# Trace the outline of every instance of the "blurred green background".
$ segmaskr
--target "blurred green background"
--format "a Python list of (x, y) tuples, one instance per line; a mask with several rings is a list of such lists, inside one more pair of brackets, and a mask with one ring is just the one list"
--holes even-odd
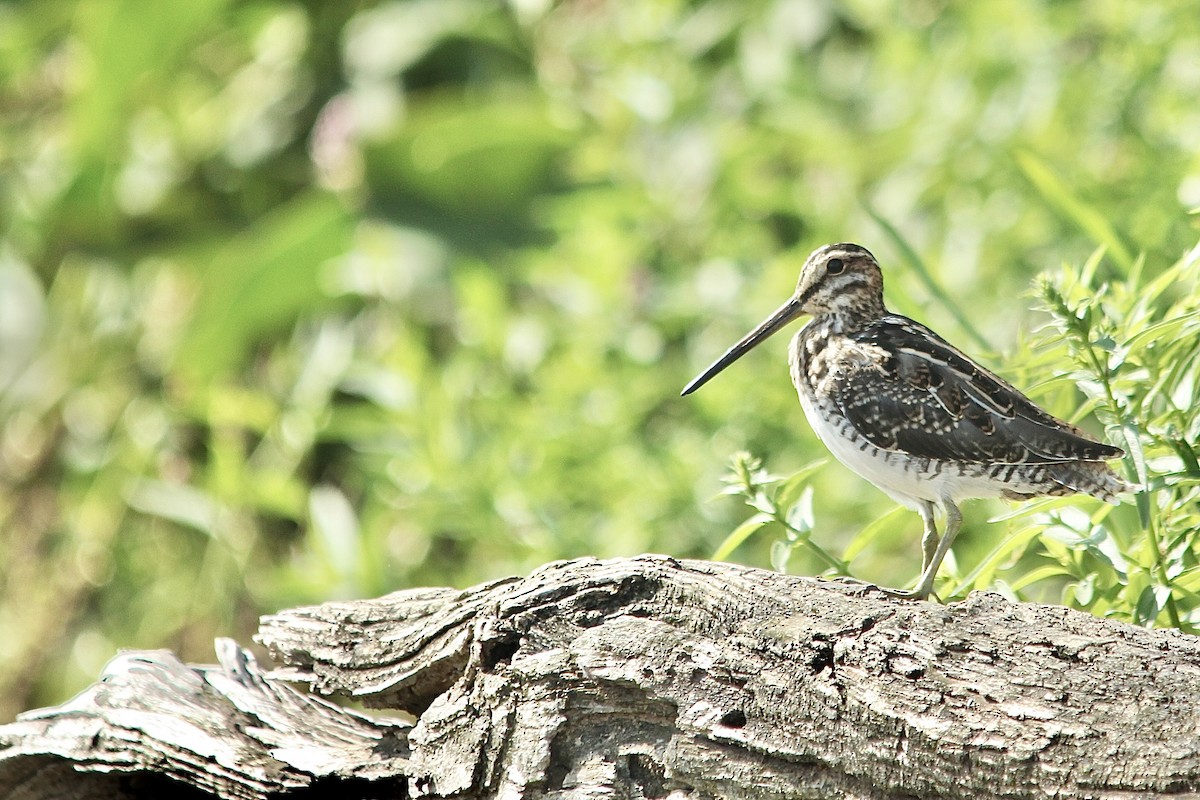
[[(735, 498), (715, 498), (732, 452), (747, 448), (784, 473), (823, 455), (794, 398), (781, 336), (684, 401), (681, 385), (790, 293), (804, 255), (825, 241), (858, 240), (882, 259), (890, 303), (995, 365), (1040, 318), (1030, 313), (1033, 276), (1108, 245), (1110, 253), (1146, 253), (1148, 270), (1172, 263), (1197, 240), (1187, 209), (1200, 205), (1200, 20), (1193, 1), (948, 3), (935, 0), (753, 0), (298, 2), (43, 0), (0, 7), (0, 718), (64, 698), (90, 681), (118, 647), (168, 647), (209, 662), (214, 634), (249, 640), (258, 615), (289, 605), (366, 596), (417, 585), (465, 585), (567, 557), (641, 554), (709, 556), (747, 513)], [(836, 544), (894, 506), (884, 495), (834, 463), (814, 477), (816, 538)], [(878, 544), (859, 556), (856, 573), (896, 585), (918, 570), (919, 520), (899, 514)], [(983, 336), (977, 341), (911, 266), (881, 221), (899, 231)], [(1001, 503), (970, 506), (964, 548), (983, 538)], [(764, 566), (771, 541), (754, 536), (731, 557)], [(791, 570), (821, 570), (797, 552)]]

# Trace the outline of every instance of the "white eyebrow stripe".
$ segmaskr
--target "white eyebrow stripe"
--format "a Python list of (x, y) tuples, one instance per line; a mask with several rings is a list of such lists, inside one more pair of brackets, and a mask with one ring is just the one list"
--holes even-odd
[(869, 256), (868, 252), (862, 249), (853, 249), (840, 248), (828, 251), (826, 255), (831, 258), (834, 257), (840, 257), (845, 259), (858, 258)]

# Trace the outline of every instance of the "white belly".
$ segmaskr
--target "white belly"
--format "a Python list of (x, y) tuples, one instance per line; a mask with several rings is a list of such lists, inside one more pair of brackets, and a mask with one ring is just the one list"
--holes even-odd
[(801, 390), (798, 394), (805, 415), (817, 436), (840, 462), (902, 504), (916, 510), (922, 501), (939, 502), (943, 500), (958, 501), (971, 498), (1000, 497), (1004, 488), (1019, 489), (1017, 485), (1002, 486), (993, 478), (981, 473), (982, 467), (908, 456), (904, 454), (880, 449), (852, 430), (848, 422), (834, 415), (821, 413), (814, 400)]

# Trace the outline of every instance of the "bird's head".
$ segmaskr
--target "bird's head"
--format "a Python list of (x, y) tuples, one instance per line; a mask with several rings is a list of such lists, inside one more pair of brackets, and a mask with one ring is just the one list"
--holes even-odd
[(882, 294), (882, 272), (873, 255), (863, 247), (850, 243), (835, 243), (818, 248), (806, 259), (794, 294), (770, 316), (733, 346), (685, 387), (682, 394), (690, 394), (750, 350), (795, 319), (804, 315), (836, 315), (846, 318), (877, 318), (885, 313)]
[(867, 249), (853, 243), (838, 243), (822, 246), (809, 255), (802, 269), (795, 293), (789, 302), (797, 308), (798, 312), (812, 315), (831, 314), (855, 314), (880, 315), (884, 314), (882, 295), (883, 283), (882, 272), (877, 261)]

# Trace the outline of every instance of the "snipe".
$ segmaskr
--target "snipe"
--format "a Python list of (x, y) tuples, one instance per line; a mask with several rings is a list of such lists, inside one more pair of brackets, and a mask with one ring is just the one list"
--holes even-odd
[[(938, 570), (961, 526), (960, 500), (995, 496), (1021, 500), (1043, 495), (1086, 493), (1115, 503), (1117, 494), (1134, 488), (1104, 463), (1123, 455), (1121, 448), (1098, 442), (1074, 426), (1047, 413), (1010, 384), (978, 364), (928, 328), (884, 307), (882, 270), (870, 252), (857, 244), (839, 243), (818, 248), (806, 259), (794, 295), (683, 389), (686, 396), (798, 316), (813, 317), (793, 338), (789, 351), (790, 372), (806, 416), (819, 438), (841, 462), (901, 503), (919, 512), (924, 523), (922, 572), (915, 590), (885, 590), (894, 596), (913, 599), (928, 598)], [(940, 537), (935, 522), (935, 507), (942, 508), (947, 522)]]

